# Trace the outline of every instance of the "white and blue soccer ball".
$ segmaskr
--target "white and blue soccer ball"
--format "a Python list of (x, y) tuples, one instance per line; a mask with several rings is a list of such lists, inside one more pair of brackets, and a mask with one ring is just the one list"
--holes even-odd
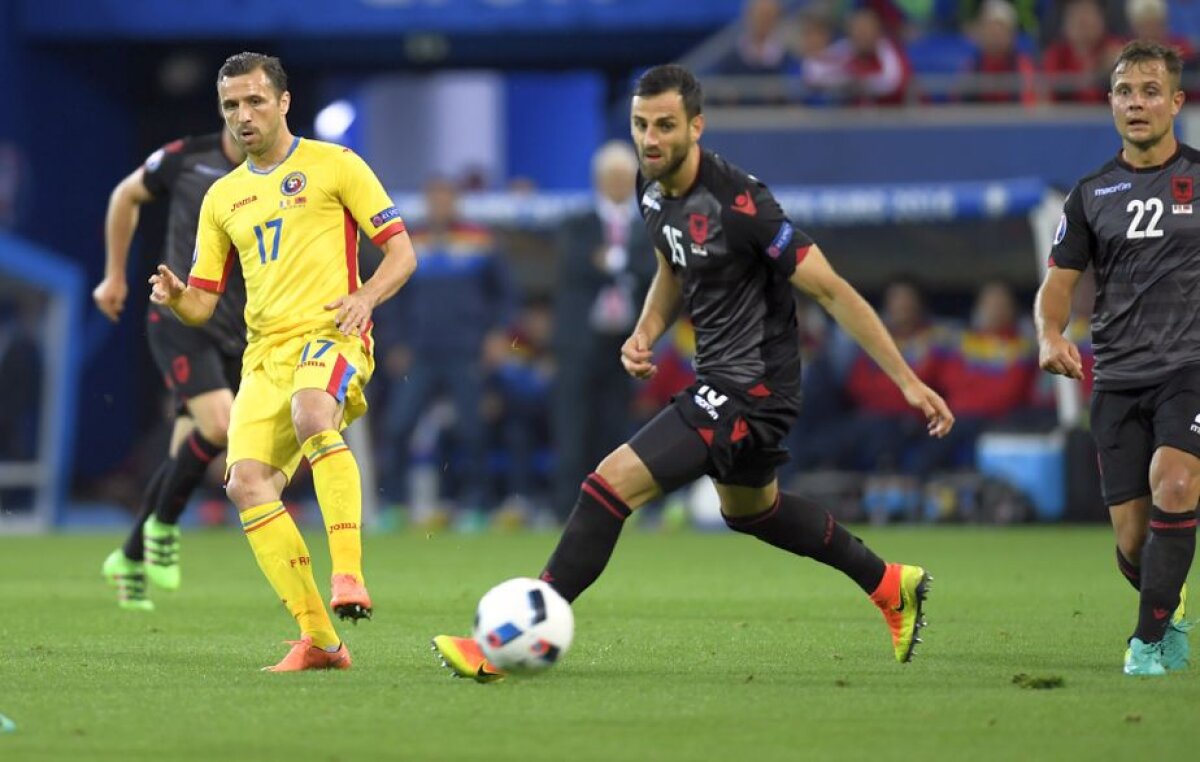
[(475, 616), (474, 638), (492, 664), (505, 671), (517, 674), (539, 672), (551, 667), (566, 654), (572, 642), (574, 627), (573, 613), (569, 603), (546, 582), (530, 578), (514, 578), (495, 586), (480, 599)]

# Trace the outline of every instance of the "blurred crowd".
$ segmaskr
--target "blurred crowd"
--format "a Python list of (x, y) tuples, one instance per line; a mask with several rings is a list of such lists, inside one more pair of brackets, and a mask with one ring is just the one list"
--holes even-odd
[[(384, 503), (408, 509), (404, 515), (423, 525), (456, 521), (461, 529), (560, 518), (587, 472), (693, 380), (694, 338), (686, 321), (676, 326), (656, 347), (658, 374), (646, 383), (630, 381), (619, 364), (619, 347), (634, 325), (655, 267), (633, 197), (636, 158), (627, 144), (615, 141), (598, 149), (593, 161), (594, 206), (555, 226), (553, 286), (545, 292), (519, 288), (510, 266), (512, 255), (495, 231), (462, 217), (456, 184), (442, 178), (425, 187), (426, 217), (411, 226), (421, 263), (412, 281), (376, 314), (379, 367), (375, 380), (372, 418)], [(813, 303), (797, 298), (798, 336), (804, 357), (804, 409), (788, 445), (793, 459), (780, 472), (784, 480), (817, 470), (900, 477), (915, 490), (934, 476), (973, 469), (977, 438), (986, 431), (1045, 432), (1058, 424), (1051, 378), (1039, 372), (1028, 299), (1002, 281), (981, 283), (969, 315), (935, 315), (917, 278), (897, 275), (878, 298), (877, 308), (917, 375), (944, 395), (959, 419), (951, 436), (937, 441), (926, 436), (924, 424), (879, 367)], [(1089, 379), (1082, 392), (1090, 395), (1089, 299), (1086, 294), (1075, 303), (1079, 316), (1071, 326), (1086, 361)]]
[(824, 0), (788, 4), (778, 0), (747, 0), (735, 40), (702, 65), (708, 76), (736, 78), (724, 84), (718, 79), (708, 88), (717, 101), (797, 102), (817, 106), (825, 104), (890, 105), (912, 102), (984, 102), (989, 103), (1104, 102), (1112, 62), (1123, 44), (1134, 37), (1158, 40), (1178, 47), (1185, 60), (1185, 83), (1197, 65), (1195, 41), (1200, 39), (1200, 0)]

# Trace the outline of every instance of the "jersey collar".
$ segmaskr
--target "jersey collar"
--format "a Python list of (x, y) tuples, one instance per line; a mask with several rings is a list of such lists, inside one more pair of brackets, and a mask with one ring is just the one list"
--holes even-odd
[(1123, 149), (1119, 150), (1116, 156), (1116, 163), (1122, 168), (1128, 171), (1136, 173), (1151, 173), (1158, 172), (1176, 161), (1181, 155), (1183, 146), (1182, 142), (1177, 140), (1177, 144), (1176, 151), (1165, 161), (1162, 164), (1148, 167), (1135, 167), (1127, 162), (1122, 158)]
[(247, 167), (252, 173), (260, 175), (268, 175), (287, 161), (297, 148), (300, 142), (300, 136), (295, 136), (291, 145), (287, 153), (280, 161), (269, 167), (264, 169), (256, 168), (248, 158), (246, 162)]

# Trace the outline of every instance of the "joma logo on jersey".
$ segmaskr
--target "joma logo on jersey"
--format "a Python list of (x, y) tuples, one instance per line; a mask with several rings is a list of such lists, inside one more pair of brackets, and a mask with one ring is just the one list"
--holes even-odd
[(257, 200), (256, 194), (251, 196), (243, 199), (234, 203), (231, 208), (231, 212), (235, 211)]

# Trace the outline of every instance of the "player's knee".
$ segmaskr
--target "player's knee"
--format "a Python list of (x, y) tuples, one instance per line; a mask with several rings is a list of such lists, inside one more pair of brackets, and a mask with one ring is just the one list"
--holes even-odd
[(1181, 468), (1170, 468), (1163, 471), (1154, 482), (1152, 486), (1154, 504), (1165, 511), (1185, 511), (1196, 508), (1197, 499), (1200, 494), (1200, 478), (1187, 469)]
[(632, 510), (636, 510), (658, 494), (658, 487), (646, 466), (628, 445), (623, 445), (605, 458), (597, 468), (596, 472), (626, 504)]
[(215, 446), (223, 448), (227, 446), (228, 440), (229, 416), (227, 411), (224, 416), (218, 416), (209, 420), (197, 421), (196, 428), (200, 435), (208, 442)]
[(1140, 563), (1141, 553), (1148, 535), (1148, 529), (1145, 524), (1129, 523), (1116, 529), (1116, 543), (1122, 555), (1132, 563), (1136, 564)]
[(272, 486), (268, 480), (260, 478), (253, 474), (235, 468), (230, 474), (226, 487), (227, 495), (231, 501), (240, 510), (270, 502), (272, 498)]

